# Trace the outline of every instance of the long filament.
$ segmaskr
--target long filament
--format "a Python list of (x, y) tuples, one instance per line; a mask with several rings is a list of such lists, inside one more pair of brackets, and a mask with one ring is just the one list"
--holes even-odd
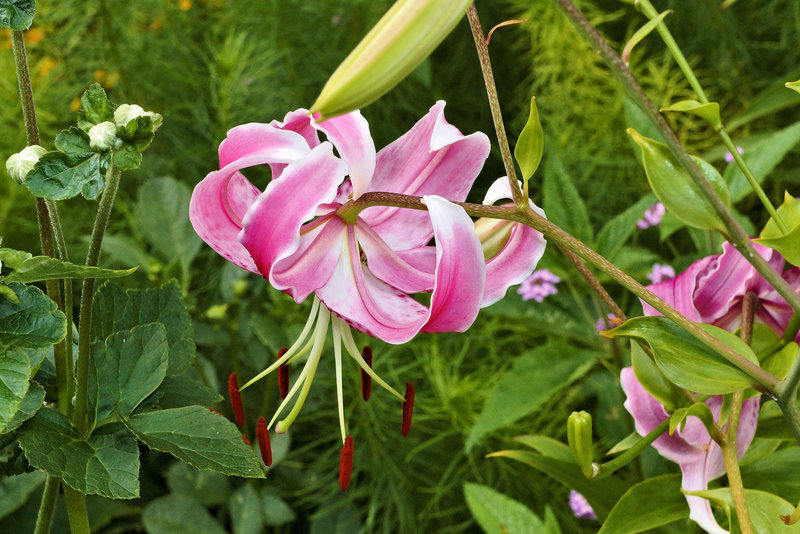
[(345, 348), (352, 358), (357, 361), (363, 370), (370, 376), (381, 386), (405, 403), (405, 397), (390, 386), (381, 378), (373, 370), (364, 360), (358, 350), (354, 340), (349, 326), (339, 319), (334, 316), (333, 321), (339, 321), (340, 327)]
[(343, 400), (342, 369), (341, 338), (340, 325), (341, 321), (334, 320), (332, 324), (335, 365), (335, 370), (337, 394), (337, 399), (340, 429), (343, 443), (345, 442), (346, 434), (344, 415)]

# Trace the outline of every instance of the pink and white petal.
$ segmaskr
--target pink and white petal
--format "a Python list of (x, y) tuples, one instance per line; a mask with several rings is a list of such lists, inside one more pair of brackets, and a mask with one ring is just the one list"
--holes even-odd
[(297, 251), (301, 243), (300, 231), (303, 224), (313, 218), (318, 206), (332, 201), (345, 173), (345, 166), (333, 153), (331, 144), (326, 142), (314, 148), (308, 156), (288, 165), (280, 178), (272, 181), (249, 209), (243, 221), (243, 229), (238, 238), (250, 253), (262, 273), (270, 273), (270, 282), (273, 265)]
[(309, 110), (302, 108), (287, 113), (282, 121), (273, 120), (269, 124), (282, 130), (293, 131), (299, 133), (306, 141), (310, 148), (314, 148), (320, 144), (319, 136), (316, 129), (311, 123), (311, 114)]
[(433, 290), (434, 285), (434, 272), (419, 269), (406, 261), (387, 246), (385, 242), (366, 224), (361, 221), (355, 224), (356, 238), (366, 255), (369, 269), (377, 278), (406, 293), (414, 293)]
[(693, 297), (694, 302), (702, 321), (711, 324), (718, 322), (726, 323), (725, 316), (730, 313), (744, 294), (753, 286), (758, 275), (748, 261), (734, 248), (726, 243), (723, 247), (723, 254), (711, 257), (706, 273), (698, 273), (697, 284)]
[[(490, 144), (488, 138), (480, 132), (465, 136), (445, 121), (443, 112), (445, 103), (439, 100), (428, 113), (406, 133), (378, 153), (374, 176), (367, 191), (386, 191), (418, 196), (437, 195), (452, 201), (463, 201), (488, 156)], [(360, 215), (384, 240), (394, 250), (406, 250), (427, 244), (432, 234), (432, 228), (427, 215), (420, 211), (387, 207), (370, 207)]]
[(512, 226), (512, 232), (508, 241), (498, 254), (486, 262), (486, 287), (482, 301), (481, 307), (486, 307), (502, 299), (505, 295), (508, 288), (514, 285), (519, 284), (531, 275), (545, 251), (546, 241), (541, 233), (525, 225), (517, 223)]
[(737, 432), (737, 449), (738, 457), (742, 458), (754, 439), (758, 422), (759, 413), (761, 405), (761, 396), (755, 396), (744, 401), (741, 412)]
[(434, 289), (431, 298), (430, 317), (422, 330), (426, 332), (462, 332), (471, 326), (478, 314), (486, 283), (486, 273), (482, 249), (471, 219), (461, 207), (437, 196), (429, 195), (422, 198), (423, 202), (427, 205), (436, 243), (437, 260)]
[(259, 191), (234, 169), (211, 172), (196, 185), (190, 201), (189, 214), (190, 220), (198, 235), (217, 252), (229, 261), (242, 268), (255, 273), (260, 273), (248, 251), (238, 242), (237, 237), (241, 229), (241, 221), (247, 208), (259, 196)]
[(403, 343), (414, 337), (429, 317), (428, 309), (404, 293), (375, 278), (361, 262), (354, 229), (350, 226), (346, 237), (342, 244), (342, 250), (337, 264), (327, 284), (316, 292), (317, 297), (334, 313), (359, 331), (393, 344)]
[(366, 120), (358, 110), (349, 113), (331, 118), (319, 123), (315, 120), (311, 123), (317, 130), (322, 131), (335, 146), (340, 156), (348, 166), (348, 173), (352, 187), (353, 198), (357, 198), (366, 191), (375, 171), (376, 159), (376, 150), (369, 131), (369, 126)]
[[(404, 261), (416, 269), (434, 275), (436, 267), (436, 246), (424, 246), (403, 251), (397, 251), (396, 254)], [(432, 285), (429, 290), (433, 289)]]
[[(655, 284), (648, 285), (647, 288), (671, 306), (691, 320), (698, 322), (702, 320), (700, 314), (695, 306), (693, 298), (698, 282), (698, 276), (707, 269), (716, 257), (710, 256), (697, 261), (691, 265), (683, 272), (674, 278)], [(647, 303), (642, 301), (644, 316), (657, 316), (662, 315)]]
[(308, 143), (297, 133), (292, 131), (279, 129), (269, 124), (257, 123), (250, 123), (235, 127), (228, 132), (226, 137), (219, 146), (219, 153), (220, 167), (222, 168), (239, 159), (257, 155), (263, 157), (263, 163), (288, 163), (307, 155), (310, 150)]
[[(634, 419), (636, 431), (642, 436), (646, 435), (669, 417), (663, 406), (640, 385), (631, 366), (621, 370), (620, 378), (621, 386), (627, 397), (624, 406)], [(653, 442), (653, 446), (657, 449), (662, 456), (676, 463), (689, 463), (698, 461), (705, 456), (704, 450), (694, 447), (684, 439), (677, 432), (671, 436), (667, 433), (663, 434)]]
[[(686, 499), (690, 509), (690, 519), (694, 521), (707, 532), (711, 534), (728, 534), (728, 531), (722, 528), (717, 522), (713, 515), (710, 504), (708, 500), (700, 497), (687, 495)], [(703, 491), (707, 489), (709, 480), (707, 475), (705, 458), (701, 460), (680, 465), (682, 473), (682, 489), (686, 491)]]
[(341, 244), (345, 237), (347, 226), (342, 220), (334, 215), (330, 215), (314, 228), (308, 231), (301, 232), (301, 239), (299, 248), (291, 255), (275, 262), (270, 273), (270, 280), (274, 287), (284, 290), (298, 302), (303, 301), (309, 295), (326, 284), (332, 275), (341, 254)]

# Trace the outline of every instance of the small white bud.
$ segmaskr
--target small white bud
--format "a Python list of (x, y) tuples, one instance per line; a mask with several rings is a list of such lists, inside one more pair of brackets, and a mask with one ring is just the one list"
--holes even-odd
[(32, 145), (9, 157), (6, 163), (6, 168), (8, 173), (17, 183), (21, 184), (25, 181), (27, 174), (31, 171), (42, 155), (48, 151), (39, 145)]
[(116, 125), (110, 121), (106, 121), (92, 126), (88, 132), (89, 138), (89, 143), (91, 148), (96, 151), (105, 151), (110, 149), (113, 147), (116, 140)]
[(114, 115), (114, 121), (118, 127), (124, 127), (133, 119), (143, 116), (149, 117), (153, 126), (154, 131), (158, 129), (161, 126), (163, 119), (160, 114), (144, 110), (140, 105), (121, 104), (116, 108)]

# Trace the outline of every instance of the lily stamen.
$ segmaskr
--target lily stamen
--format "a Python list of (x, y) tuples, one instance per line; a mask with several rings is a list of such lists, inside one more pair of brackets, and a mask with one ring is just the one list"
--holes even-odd
[(244, 415), (244, 411), (240, 393), (240, 389), (236, 377), (236, 372), (230, 374), (229, 379), (228, 386), (231, 403), (236, 422), (239, 427), (243, 426), (245, 420)]
[(349, 488), (353, 465), (353, 441), (351, 436), (346, 436), (340, 457), (340, 466), (339, 481), (340, 487), (343, 491)]
[(259, 417), (257, 425), (257, 439), (262, 459), (265, 465), (269, 468), (272, 464), (272, 454), (269, 433), (266, 422), (265, 417)]

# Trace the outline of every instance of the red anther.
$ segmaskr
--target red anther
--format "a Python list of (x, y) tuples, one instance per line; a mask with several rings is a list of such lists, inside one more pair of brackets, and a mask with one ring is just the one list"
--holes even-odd
[[(283, 364), (278, 367), (277, 371), (278, 375), (279, 394), (281, 398), (285, 399), (288, 394), (289, 388), (289, 368), (288, 364)], [(277, 359), (281, 359), (287, 351), (285, 347), (280, 350), (278, 354)]]
[(341, 452), (340, 461), (339, 483), (340, 487), (343, 491), (349, 488), (353, 465), (353, 441), (351, 436), (347, 436)]
[(415, 396), (414, 388), (411, 382), (407, 382), (406, 386), (405, 399), (403, 405), (403, 416), (401, 432), (404, 437), (409, 433), (411, 426), (414, 402), (414, 394)]
[(266, 421), (264, 417), (260, 417), (257, 423), (257, 438), (262, 459), (264, 463), (268, 467), (272, 465), (272, 454), (269, 433)]
[[(361, 369), (362, 397), (364, 401), (370, 400), (372, 377), (363, 369)], [(372, 367), (372, 351), (369, 346), (365, 346), (362, 351), (362, 357), (370, 368)]]
[(238, 383), (236, 379), (236, 372), (230, 374), (228, 385), (229, 393), (232, 407), (237, 425), (241, 427), (244, 425), (245, 417), (240, 393)]
[(247, 446), (251, 445), (251, 443), (247, 438), (246, 434), (243, 433), (242, 436), (243, 441)]

